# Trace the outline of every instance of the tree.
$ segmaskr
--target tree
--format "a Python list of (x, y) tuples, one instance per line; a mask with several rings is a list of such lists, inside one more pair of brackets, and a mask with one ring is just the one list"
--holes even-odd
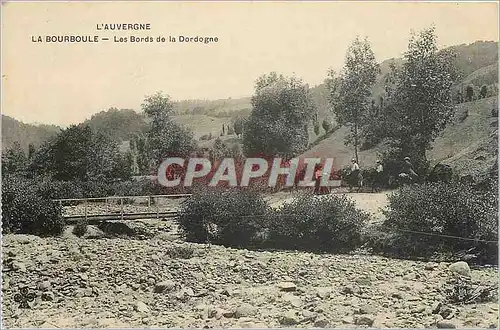
[(358, 157), (359, 135), (362, 128), (366, 123), (366, 116), (370, 106), (371, 89), (375, 82), (380, 69), (375, 59), (373, 52), (367, 39), (361, 40), (357, 37), (348, 49), (344, 67), (338, 77), (334, 71), (330, 70), (327, 83), (330, 93), (329, 101), (340, 125), (349, 125), (351, 130), (346, 142), (354, 145), (355, 157), (358, 162)]
[(158, 166), (163, 161), (165, 157), (173, 156), (180, 157), (186, 157), (194, 151), (196, 146), (192, 133), (183, 127), (175, 123), (171, 119), (171, 115), (173, 111), (173, 103), (168, 95), (166, 97), (159, 92), (146, 97), (142, 105), (142, 109), (150, 121), (149, 128), (147, 135), (149, 154), (152, 160), (154, 166)]
[(55, 179), (64, 181), (79, 180), (83, 181), (102, 180), (108, 178), (112, 178), (112, 172), (115, 167), (119, 153), (117, 143), (111, 139), (111, 137), (104, 133), (99, 131), (95, 132), (86, 124), (73, 125), (59, 133), (53, 141), (39, 150), (39, 154), (35, 158), (37, 162), (43, 162), (47, 164), (42, 170), (50, 173)]
[(486, 85), (482, 85), (481, 89), (480, 90), (480, 98), (486, 98), (488, 91), (488, 89)]
[(34, 155), (36, 151), (36, 149), (34, 145), (33, 144), (29, 144), (28, 147), (28, 160), (32, 160)]
[(213, 152), (213, 156), (215, 160), (219, 160), (226, 157), (231, 157), (232, 153), (230, 149), (223, 141), (218, 138), (214, 141)]
[(225, 126), (226, 125), (222, 124), (222, 136), (225, 135)]
[(473, 100), (474, 96), (474, 89), (472, 85), (468, 85), (470, 86), (467, 86), (466, 91), (466, 101), (469, 102)]
[(244, 153), (248, 156), (258, 155), (265, 156), (271, 156), (292, 157), (301, 153), (306, 149), (308, 142), (308, 132), (307, 125), (315, 114), (316, 108), (311, 98), (309, 87), (299, 79), (294, 77), (288, 78), (273, 72), (257, 79), (255, 86), (255, 93), (252, 99), (252, 112), (245, 126), (243, 137)]
[(134, 143), (135, 155), (137, 166), (137, 170), (138, 174), (150, 174), (149, 172), (152, 166), (151, 158), (149, 152), (149, 148), (147, 138), (147, 136), (143, 134), (139, 134), (134, 137)]
[(20, 175), (24, 174), (27, 168), (28, 164), (28, 160), (24, 152), (21, 147), (19, 142), (15, 141), (13, 145), (2, 154), (2, 175), (11, 174), (15, 174)]
[(320, 133), (320, 126), (318, 122), (316, 120), (314, 123), (314, 132), (316, 136), (317, 134), (317, 137)]
[(325, 132), (328, 133), (332, 127), (330, 126), (332, 126), (330, 122), (326, 119), (324, 119), (322, 123), (322, 126)]
[(410, 156), (417, 168), (426, 164), (426, 151), (439, 132), (443, 130), (453, 115), (454, 109), (451, 89), (458, 76), (454, 62), (455, 54), (450, 50), (438, 51), (436, 37), (434, 28), (429, 28), (411, 36), (407, 51), (404, 55), (404, 62), (401, 68), (392, 67), (392, 73), (394, 85), (387, 88), (389, 95), (389, 101), (384, 110), (386, 133), (391, 139), (399, 157)]
[(243, 131), (245, 120), (244, 118), (238, 117), (234, 122), (234, 130), (235, 134), (239, 137), (243, 134)]

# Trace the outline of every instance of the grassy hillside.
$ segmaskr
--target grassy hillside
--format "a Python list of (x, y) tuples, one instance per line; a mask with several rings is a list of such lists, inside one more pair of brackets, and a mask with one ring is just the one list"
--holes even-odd
[[(457, 105), (455, 115), (452, 121), (442, 133), (434, 142), (431, 149), (428, 153), (428, 157), (432, 164), (442, 162), (450, 165), (459, 173), (463, 175), (468, 174), (476, 175), (483, 172), (493, 165), (498, 153), (497, 137), (498, 133), (498, 117), (492, 117), (492, 109), (497, 105), (497, 97), (492, 97), (480, 100)], [(306, 157), (335, 157), (337, 166), (347, 166), (354, 155), (353, 146), (345, 146), (344, 141), (348, 131), (348, 127), (342, 127), (302, 155)], [(359, 152), (360, 166), (365, 167), (373, 167), (379, 154), (383, 149), (383, 145), (372, 149)], [(468, 113), (466, 119), (464, 113)]]
[[(466, 174), (475, 174), (483, 171), (493, 165), (498, 153), (497, 137), (498, 133), (498, 117), (492, 117), (492, 109), (497, 106), (497, 97), (490, 97), (490, 98), (464, 103), (457, 106), (456, 114), (453, 121), (436, 140), (433, 145), (433, 149), (428, 154), (429, 158), (435, 162), (440, 161), (452, 165), (458, 172)], [(466, 112), (469, 115), (464, 119)]]

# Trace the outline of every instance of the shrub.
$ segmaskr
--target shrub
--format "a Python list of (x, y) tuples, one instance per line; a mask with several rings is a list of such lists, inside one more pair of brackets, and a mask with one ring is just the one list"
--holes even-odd
[(322, 123), (322, 127), (327, 134), (332, 127), (331, 123), (325, 119), (324, 119)]
[(73, 229), (73, 234), (79, 237), (84, 236), (87, 231), (88, 225), (88, 221), (84, 219), (80, 219), (77, 223)]
[(83, 198), (84, 194), (82, 188), (81, 182), (77, 181), (69, 181), (47, 180), (36, 180), (39, 191), (47, 197), (51, 199), (81, 198)]
[(400, 257), (430, 257), (437, 254), (456, 253), (462, 251), (473, 252), (481, 260), (489, 262), (497, 262), (497, 245), (492, 243), (474, 241), (438, 236), (443, 235), (491, 241), (498, 241), (497, 211), (498, 207), (496, 195), (490, 192), (474, 190), (472, 186), (455, 183), (450, 184), (440, 183), (430, 183), (402, 187), (399, 191), (389, 196), (389, 208), (385, 211), (386, 219), (380, 230), (385, 233), (369, 240), (369, 245), (376, 250)]
[(314, 129), (315, 136), (316, 135), (318, 136), (320, 133), (320, 126), (318, 122), (315, 122), (313, 127)]
[(238, 189), (224, 190), (217, 188), (198, 188), (193, 194), (182, 206), (180, 212), (179, 224), (181, 230), (188, 241), (199, 242), (210, 242), (227, 246), (232, 246), (245, 247), (255, 242), (257, 233), (262, 227), (265, 217), (268, 213), (269, 207), (262, 197), (258, 193), (245, 189)]
[(177, 259), (189, 259), (193, 256), (195, 251), (193, 247), (189, 246), (176, 245), (167, 249), (166, 253), (170, 258)]
[(116, 194), (113, 188), (113, 184), (103, 181), (88, 181), (81, 183), (83, 194), (85, 198), (95, 198), (109, 196)]
[(2, 186), (2, 213), (3, 231), (6, 233), (16, 233), (40, 235), (57, 235), (63, 232), (65, 225), (62, 215), (62, 209), (60, 205), (52, 201), (50, 197), (44, 194), (43, 184), (38, 181), (25, 179), (17, 177), (5, 177)]
[(280, 209), (276, 210), (269, 220), (269, 243), (278, 248), (331, 252), (340, 252), (352, 250), (361, 245), (361, 232), (369, 219), (369, 215), (355, 208), (354, 202), (346, 198), (331, 195), (319, 199), (309, 192), (304, 192), (291, 202), (283, 205)]

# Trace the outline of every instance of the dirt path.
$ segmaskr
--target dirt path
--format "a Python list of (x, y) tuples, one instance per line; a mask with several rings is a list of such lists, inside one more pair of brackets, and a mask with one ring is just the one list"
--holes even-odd
[[(381, 209), (385, 208), (388, 204), (388, 196), (391, 192), (371, 193), (354, 193), (342, 193), (330, 194), (337, 196), (345, 196), (350, 199), (353, 200), (360, 209), (371, 214), (374, 221), (381, 221), (383, 217)], [(269, 196), (267, 198), (272, 208), (277, 208), (284, 204), (293, 200), (293, 194), (289, 193), (284, 193), (280, 192)], [(317, 198), (323, 198), (330, 195), (324, 195), (322, 196), (317, 196)]]

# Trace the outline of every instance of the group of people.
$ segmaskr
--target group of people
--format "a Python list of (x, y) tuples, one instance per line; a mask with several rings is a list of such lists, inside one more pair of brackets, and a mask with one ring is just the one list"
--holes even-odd
[[(402, 178), (406, 177), (411, 180), (415, 180), (418, 176), (414, 170), (411, 162), (409, 157), (405, 157), (400, 171), (397, 177)], [(384, 170), (383, 164), (381, 160), (377, 160), (375, 168), (376, 173), (376, 177), (374, 179), (376, 183), (380, 183), (381, 181)], [(350, 174), (351, 178), (358, 178), (360, 173), (360, 168), (355, 158), (351, 159), (351, 172)]]

